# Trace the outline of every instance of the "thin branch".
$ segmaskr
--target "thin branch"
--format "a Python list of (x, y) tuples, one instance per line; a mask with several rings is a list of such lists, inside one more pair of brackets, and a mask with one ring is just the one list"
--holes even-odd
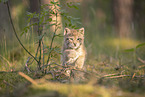
[[(47, 63), (46, 63), (47, 65), (50, 59), (50, 54), (51, 56), (53, 42), (56, 35), (57, 27), (57, 11), (56, 11), (56, 15), (55, 13), (56, 17), (55, 15), (56, 19), (55, 30), (53, 34), (53, 35), (50, 46), (50, 51), (48, 56)], [(56, 10), (56, 5), (55, 4), (55, 8)], [(50, 66), (50, 65), (49, 64), (49, 66)], [(50, 67), (49, 68), (50, 70)]]
[(36, 63), (40, 62), (26, 49), (20, 40), (16, 32), (12, 19), (9, 6), (8, 2), (6, 2), (8, 10), (9, 18), (10, 18), (10, 22), (14, 31), (14, 33), (18, 41), (25, 51), (38, 62)]
[[(40, 37), (42, 33), (40, 27), (40, 16), (41, 12), (40, 14), (41, 10), (41, 1), (39, 0), (39, 11), (38, 24), (38, 36)], [(39, 50), (39, 57), (38, 68), (40, 71), (41, 67), (40, 69), (41, 61), (41, 43), (42, 39), (43, 38), (39, 39), (38, 45), (40, 49)]]
[(25, 64), (25, 67), (28, 72), (29, 73), (30, 73), (30, 69), (28, 67), (28, 63), (30, 59), (30, 58), (29, 56)]
[(43, 66), (42, 70), (44, 71), (44, 57), (45, 59), (44, 52), (44, 44), (42, 39), (43, 52)]
[(56, 21), (55, 30), (53, 34), (53, 35), (50, 46), (50, 51), (48, 57), (46, 65), (47, 63), (48, 65), (49, 59), (50, 61), (50, 57), (52, 50), (51, 51), (52, 48), (54, 39), (56, 35), (57, 27), (57, 12), (56, 15)]

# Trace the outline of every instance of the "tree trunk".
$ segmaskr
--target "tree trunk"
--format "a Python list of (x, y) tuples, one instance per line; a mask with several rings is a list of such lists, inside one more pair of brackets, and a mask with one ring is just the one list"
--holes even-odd
[[(3, 3), (0, 3), (0, 39), (1, 41), (4, 37), (5, 35), (6, 37), (6, 38), (12, 39), (13, 37), (12, 38), (13, 32), (12, 26), (11, 26), (9, 17), (8, 12), (7, 5)], [(8, 2), (10, 3), (9, 0)]]
[(126, 37), (130, 37), (132, 31), (131, 27), (132, 23), (132, 14), (133, 4), (133, 0), (113, 0), (114, 4), (114, 11), (115, 25), (115, 30), (121, 38)]
[(30, 4), (30, 10), (33, 14), (34, 12), (38, 13), (39, 9), (39, 0), (29, 0)]
[[(37, 12), (35, 13), (39, 13), (39, 7), (40, 9), (39, 4), (39, 0), (29, 0), (30, 8), (30, 12), (32, 13)], [(38, 33), (38, 25), (34, 25), (36, 26), (33, 26), (33, 31), (34, 33)], [(32, 18), (31, 20), (31, 24), (38, 22), (38, 18)]]
[(145, 39), (145, 0), (134, 0), (134, 7), (133, 11), (134, 15), (133, 14), (134, 18), (133, 16), (134, 19), (135, 31), (136, 29), (135, 33), (137, 37), (141, 39)]

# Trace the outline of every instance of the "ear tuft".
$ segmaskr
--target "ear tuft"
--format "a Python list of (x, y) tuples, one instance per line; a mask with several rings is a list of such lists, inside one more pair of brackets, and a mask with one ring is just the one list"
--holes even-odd
[(79, 31), (80, 32), (83, 34), (84, 34), (84, 28), (80, 28)]
[(69, 28), (65, 28), (64, 31), (64, 35), (66, 35), (66, 34), (70, 33), (70, 29)]

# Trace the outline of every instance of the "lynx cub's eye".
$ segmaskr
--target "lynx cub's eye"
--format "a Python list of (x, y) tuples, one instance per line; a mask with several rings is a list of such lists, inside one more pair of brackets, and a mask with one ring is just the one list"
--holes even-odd
[(79, 40), (83, 40), (80, 38), (76, 39)]
[(69, 40), (69, 38), (66, 38), (66, 40)]
[(73, 40), (73, 38), (66, 38), (66, 40)]

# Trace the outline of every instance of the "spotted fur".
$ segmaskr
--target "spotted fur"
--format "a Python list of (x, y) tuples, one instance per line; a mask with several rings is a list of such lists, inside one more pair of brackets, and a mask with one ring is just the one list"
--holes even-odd
[(62, 51), (62, 64), (63, 66), (68, 65), (74, 66), (75, 68), (82, 69), (84, 64), (86, 53), (84, 43), (84, 28), (78, 29), (78, 30), (66, 28), (64, 30), (64, 43)]

